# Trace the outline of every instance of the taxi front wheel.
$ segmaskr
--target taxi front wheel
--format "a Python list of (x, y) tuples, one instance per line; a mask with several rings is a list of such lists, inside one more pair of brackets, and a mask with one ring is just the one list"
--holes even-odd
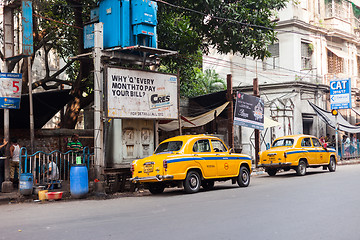
[(250, 175), (249, 171), (245, 166), (241, 166), (240, 169), (239, 174), (237, 178), (238, 185), (241, 187), (247, 187), (249, 185), (250, 181)]
[(336, 162), (334, 157), (332, 156), (331, 155), (330, 161), (328, 167), (329, 171), (331, 172), (335, 172), (336, 168)]
[(296, 172), (298, 176), (304, 176), (306, 173), (306, 162), (302, 160), (300, 160), (298, 165), (296, 169)]
[(201, 180), (200, 175), (198, 172), (194, 171), (189, 171), (184, 181), (184, 188), (186, 193), (195, 193), (199, 191), (201, 184)]

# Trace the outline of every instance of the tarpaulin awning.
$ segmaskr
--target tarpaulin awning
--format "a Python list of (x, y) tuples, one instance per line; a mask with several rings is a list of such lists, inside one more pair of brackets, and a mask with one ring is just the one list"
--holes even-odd
[[(202, 126), (214, 120), (215, 116), (215, 110), (216, 112), (216, 117), (220, 115), (220, 114), (226, 107), (229, 103), (230, 102), (227, 102), (222, 105), (210, 111), (198, 116), (194, 117), (182, 117), (181, 122), (181, 126), (185, 128), (189, 128)], [(174, 120), (164, 123), (159, 122), (159, 129), (163, 130), (164, 131), (173, 131), (179, 129), (179, 124), (178, 120)]]
[[(323, 109), (308, 101), (308, 103), (312, 106), (314, 110), (321, 119), (327, 124), (334, 129), (336, 129), (336, 117), (330, 112)], [(338, 114), (337, 119), (338, 124), (338, 128), (341, 132), (342, 131), (350, 133), (360, 133), (360, 126), (356, 126), (352, 125), (347, 121), (343, 118), (341, 114)]]
[(280, 125), (280, 123), (273, 120), (265, 116), (264, 117), (264, 126), (265, 130), (267, 128), (274, 127)]
[(326, 46), (326, 48), (337, 56), (344, 59), (349, 57), (348, 54), (341, 50), (334, 48), (335, 47)]
[[(73, 97), (69, 94), (70, 90), (57, 90), (55, 91), (49, 91), (37, 93), (33, 93), (33, 103), (34, 125), (34, 129), (40, 129), (60, 110), (70, 101)], [(29, 94), (24, 94), (21, 96), (20, 109), (10, 109), (10, 114), (9, 119), (10, 129), (30, 129)], [(4, 121), (3, 112), (5, 111), (0, 111), (0, 128), (4, 127), (3, 119)]]

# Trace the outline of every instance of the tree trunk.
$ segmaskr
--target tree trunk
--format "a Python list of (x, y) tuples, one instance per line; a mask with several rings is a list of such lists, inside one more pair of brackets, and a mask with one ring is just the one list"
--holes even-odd
[[(91, 59), (80, 59), (80, 67), (78, 75), (72, 88), (71, 93), (75, 98), (67, 104), (66, 110), (64, 118), (60, 124), (61, 128), (68, 128), (73, 129), (76, 125), (80, 111), (84, 106), (84, 102), (88, 102), (88, 98), (93, 95), (91, 95), (85, 98), (82, 95), (85, 89), (83, 82), (84, 80), (88, 80), (91, 72), (92, 67), (92, 63)], [(83, 26), (81, 1), (75, 1), (67, 0), (68, 5), (73, 6), (74, 15), (75, 19), (75, 25), (82, 28)], [(78, 43), (78, 54), (84, 53), (83, 29), (78, 29), (78, 35), (77, 33)]]

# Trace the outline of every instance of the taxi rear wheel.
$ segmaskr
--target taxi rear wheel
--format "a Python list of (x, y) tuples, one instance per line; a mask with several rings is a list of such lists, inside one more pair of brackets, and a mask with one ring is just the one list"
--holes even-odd
[(210, 190), (214, 188), (214, 181), (212, 180), (207, 180), (203, 181), (201, 185), (202, 185), (202, 187), (206, 190)]
[(331, 155), (330, 161), (328, 167), (329, 171), (331, 172), (335, 172), (336, 168), (336, 162), (334, 157), (332, 156)]
[(304, 176), (306, 173), (306, 162), (304, 160), (300, 160), (298, 165), (296, 169), (296, 172), (298, 176)]
[(159, 194), (163, 192), (165, 188), (166, 187), (162, 184), (156, 183), (151, 183), (153, 184), (149, 184), (149, 191), (153, 194)]
[(189, 171), (184, 181), (184, 188), (186, 193), (195, 193), (199, 191), (201, 184), (201, 180), (200, 175), (198, 172), (194, 171)]
[(241, 166), (240, 169), (239, 174), (237, 178), (238, 185), (241, 187), (247, 187), (249, 185), (250, 181), (250, 175), (249, 171), (245, 166)]
[(267, 172), (269, 176), (275, 176), (277, 172), (277, 169), (275, 168), (269, 168), (271, 169), (267, 169)]

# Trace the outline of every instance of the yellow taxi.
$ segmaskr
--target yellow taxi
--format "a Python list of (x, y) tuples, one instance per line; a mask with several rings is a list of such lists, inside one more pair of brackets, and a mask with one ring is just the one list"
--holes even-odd
[(291, 135), (278, 138), (274, 141), (270, 149), (260, 153), (259, 152), (260, 158), (258, 167), (263, 167), (270, 176), (275, 176), (277, 172), (280, 168), (286, 171), (292, 169), (296, 170), (297, 175), (304, 176), (308, 167), (314, 168), (323, 166), (323, 169), (327, 169), (331, 172), (336, 171), (337, 158), (335, 149), (329, 148), (325, 148), (315, 136), (307, 135)]
[(201, 186), (207, 190), (214, 188), (214, 181), (221, 181), (232, 180), (233, 185), (237, 182), (240, 187), (246, 187), (250, 184), (251, 164), (251, 157), (244, 154), (238, 154), (232, 153), (220, 139), (214, 136), (208, 135), (184, 135), (171, 138), (164, 141), (158, 146), (153, 155), (145, 158), (133, 161), (131, 165), (132, 175), (132, 182), (144, 183), (145, 187), (153, 194), (158, 194), (163, 192), (166, 187), (183, 187), (186, 193), (192, 193), (198, 192)]

